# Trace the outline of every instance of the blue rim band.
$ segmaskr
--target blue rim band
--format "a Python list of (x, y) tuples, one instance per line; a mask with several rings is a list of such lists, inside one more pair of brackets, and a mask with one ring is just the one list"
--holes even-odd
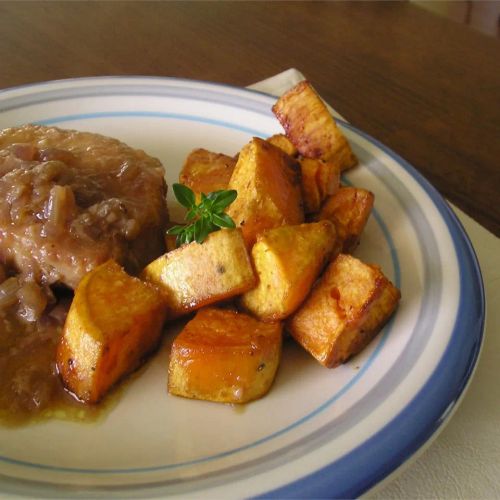
[[(452, 237), (460, 267), (460, 286), (461, 290), (459, 310), (450, 341), (440, 362), (427, 382), (404, 410), (380, 431), (350, 453), (333, 463), (300, 480), (267, 493), (265, 497), (324, 497), (356, 497), (371, 488), (416, 452), (441, 426), (451, 407), (455, 405), (470, 378), (478, 356), (484, 325), (484, 294), (479, 267), (473, 249), (457, 218), (434, 188), (409, 164), (379, 142), (348, 124), (341, 122), (343, 126), (358, 134), (383, 151), (398, 163), (418, 182), (431, 198), (445, 222)], [(257, 112), (263, 110), (262, 97), (267, 98), (266, 94), (225, 86), (246, 94), (251, 93), (258, 95)], [(259, 135), (258, 131), (241, 127), (240, 131), (254, 135)], [(81, 119), (83, 115), (67, 116), (66, 120)], [(215, 91), (222, 86), (201, 82), (208, 87), (213, 86)], [(98, 118), (99, 113), (92, 113), (87, 117)], [(353, 470), (360, 471), (359, 476), (352, 475)], [(409, 426), (413, 430), (410, 436), (406, 430)], [(204, 123), (220, 124), (205, 119)], [(233, 127), (232, 123), (221, 124)], [(172, 79), (163, 79), (169, 83)], [(456, 366), (462, 369), (456, 372)], [(99, 79), (88, 79), (93, 82)], [(184, 81), (174, 79), (178, 83)], [(160, 113), (157, 117), (165, 117)]]
[(407, 162), (381, 143), (347, 123), (346, 127), (358, 133), (381, 149), (401, 165), (427, 192), (442, 216), (452, 236), (460, 267), (460, 285), (461, 293), (458, 313), (450, 340), (440, 362), (426, 383), (408, 405), (380, 431), (346, 456), (302, 479), (267, 493), (262, 497), (271, 498), (302, 498), (306, 497), (329, 498), (355, 498), (365, 493), (399, 467), (423, 446), (440, 429), (469, 382), (478, 358), (483, 338), (485, 311), (484, 289), (479, 265), (473, 248), (459, 220), (433, 186)]
[[(0, 455), (0, 461), (15, 465), (19, 465), (44, 470), (52, 470), (60, 472), (73, 472), (85, 474), (127, 474), (139, 472), (150, 472), (173, 469), (192, 465), (225, 457), (262, 444), (283, 434), (299, 426), (331, 406), (360, 380), (376, 358), (383, 347), (392, 327), (390, 322), (379, 337), (379, 342), (372, 354), (362, 367), (349, 381), (317, 408), (289, 426), (259, 440), (242, 447), (230, 450), (222, 454), (204, 457), (188, 462), (161, 465), (153, 467), (141, 468), (111, 469), (87, 469), (47, 465), (17, 460)], [(170, 113), (156, 112), (137, 112), (102, 112), (60, 116), (49, 119), (41, 119), (34, 123), (45, 125), (55, 125), (70, 121), (122, 117), (135, 118), (142, 117), (193, 121), (237, 130), (255, 135), (260, 135), (259, 131), (233, 125), (227, 122), (215, 120), (208, 120), (201, 117)], [(401, 284), (401, 276), (399, 260), (390, 234), (382, 218), (374, 208), (373, 215), (385, 238), (391, 255), (395, 285), (399, 288)], [(345, 183), (349, 184), (349, 180), (345, 179)]]

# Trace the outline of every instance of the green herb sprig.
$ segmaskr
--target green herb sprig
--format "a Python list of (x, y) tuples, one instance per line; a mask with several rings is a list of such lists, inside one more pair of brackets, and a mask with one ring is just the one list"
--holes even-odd
[(236, 190), (221, 190), (212, 192), (207, 194), (201, 193), (201, 201), (197, 205), (194, 192), (188, 187), (182, 184), (176, 183), (172, 186), (175, 197), (181, 205), (188, 209), (185, 219), (192, 222), (186, 225), (178, 225), (174, 226), (167, 231), (167, 235), (176, 235), (176, 245), (178, 246), (195, 241), (201, 244), (209, 234), (222, 228), (234, 228), (236, 223), (223, 211), (236, 199), (237, 195)]

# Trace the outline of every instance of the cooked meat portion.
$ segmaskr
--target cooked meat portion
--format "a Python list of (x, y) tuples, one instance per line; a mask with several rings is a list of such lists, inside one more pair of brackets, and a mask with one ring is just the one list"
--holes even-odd
[(85, 273), (111, 257), (123, 265), (134, 274), (164, 251), (164, 231), (168, 218), (166, 203), (166, 187), (163, 167), (158, 160), (117, 140), (96, 134), (34, 125), (0, 130), (0, 262), (16, 268), (24, 277), (46, 285), (61, 283), (74, 288)]

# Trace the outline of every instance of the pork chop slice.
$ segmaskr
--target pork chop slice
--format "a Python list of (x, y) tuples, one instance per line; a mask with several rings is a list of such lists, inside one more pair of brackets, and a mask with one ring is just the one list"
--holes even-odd
[(142, 150), (134, 149), (115, 139), (92, 133), (35, 125), (21, 126), (0, 131), (0, 262), (14, 268), (26, 278), (48, 286), (58, 282), (74, 289), (84, 274), (109, 258), (115, 259), (134, 275), (149, 262), (164, 252), (164, 232), (168, 219), (164, 170), (159, 160), (148, 155)]

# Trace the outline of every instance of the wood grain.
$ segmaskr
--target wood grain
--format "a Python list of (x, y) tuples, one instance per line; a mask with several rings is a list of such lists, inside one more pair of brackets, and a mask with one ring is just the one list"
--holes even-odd
[(473, 31), (467, 27), (436, 16), (409, 3), (254, 2), (2, 2), (0, 6), (0, 88), (53, 79), (97, 75), (164, 75), (215, 81), (244, 86), (294, 66), (305, 73), (321, 94), (349, 120), (393, 149), (416, 167), (446, 197), (498, 236), (500, 232), (500, 42)]

